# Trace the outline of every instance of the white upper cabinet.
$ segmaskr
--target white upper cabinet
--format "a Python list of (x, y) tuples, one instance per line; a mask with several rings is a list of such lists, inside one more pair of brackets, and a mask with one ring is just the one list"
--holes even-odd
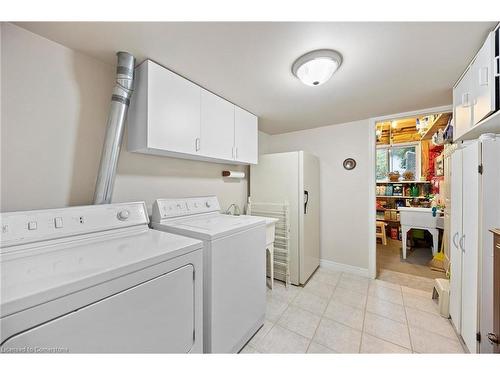
[(472, 125), (472, 118), (473, 102), (471, 86), (471, 69), (469, 68), (464, 74), (461, 80), (458, 82), (453, 91), (454, 129), (454, 138), (457, 138), (464, 134)]
[(472, 65), (472, 75), (474, 95), (473, 124), (476, 124), (495, 110), (494, 70), (494, 54), (495, 50), (494, 41), (495, 43), (494, 33), (490, 33), (488, 37), (477, 55)]
[(211, 93), (204, 89), (201, 89), (201, 132), (200, 153), (204, 156), (212, 157), (218, 159), (222, 159), (229, 160), (233, 159), (234, 127), (234, 110), (235, 106), (231, 103)]
[(234, 156), (236, 160), (244, 163), (257, 164), (258, 160), (258, 120), (256, 116), (236, 106), (235, 107), (235, 130), (234, 145), (235, 147)]
[(499, 31), (495, 30), (494, 32), (490, 32), (486, 40), (460, 79), (456, 84), (453, 89), (454, 129), (453, 141), (477, 138), (481, 134), (490, 132), (495, 133), (500, 131), (500, 118), (497, 114), (491, 115), (499, 110), (498, 98), (500, 87), (499, 81), (500, 59), (498, 55), (499, 44)]
[[(136, 69), (136, 89), (133, 95), (138, 101), (132, 100), (131, 115), (129, 122), (129, 131), (133, 125), (132, 138), (129, 134), (129, 151), (150, 151), (150, 153), (196, 153), (200, 135), (200, 88), (191, 82), (164, 68), (150, 61), (146, 61)], [(137, 142), (133, 135), (137, 132), (141, 132), (141, 142)]]
[(135, 81), (135, 90), (132, 97), (128, 120), (128, 151), (200, 160), (239, 164), (257, 163), (258, 152), (257, 145), (258, 130), (257, 125), (257, 117), (150, 60), (147, 60), (136, 68)]

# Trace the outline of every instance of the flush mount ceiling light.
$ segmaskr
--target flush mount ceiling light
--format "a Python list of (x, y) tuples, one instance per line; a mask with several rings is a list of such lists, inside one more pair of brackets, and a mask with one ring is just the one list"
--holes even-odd
[(292, 65), (292, 73), (305, 84), (311, 86), (318, 86), (329, 80), (333, 74), (340, 66), (342, 62), (342, 57), (337, 51), (326, 49), (322, 49), (309, 52), (299, 57)]

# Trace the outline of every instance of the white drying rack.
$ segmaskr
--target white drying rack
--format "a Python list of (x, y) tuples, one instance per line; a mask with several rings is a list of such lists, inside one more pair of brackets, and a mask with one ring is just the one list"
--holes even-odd
[[(252, 203), (249, 198), (247, 210), (247, 214), (251, 215), (276, 218), (278, 221), (275, 225), (274, 254), (271, 267), (272, 266), (274, 270), (274, 278), (285, 282), (287, 287), (290, 283), (290, 258), (289, 254), (290, 242), (290, 212), (288, 202), (278, 203)], [(269, 274), (269, 268), (267, 273)]]

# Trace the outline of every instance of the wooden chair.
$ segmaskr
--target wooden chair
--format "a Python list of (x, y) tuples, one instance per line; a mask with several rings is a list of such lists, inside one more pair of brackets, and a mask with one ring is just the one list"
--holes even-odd
[(386, 230), (385, 231), (386, 223), (382, 221), (376, 221), (376, 238), (380, 238), (382, 242), (383, 245), (387, 245)]

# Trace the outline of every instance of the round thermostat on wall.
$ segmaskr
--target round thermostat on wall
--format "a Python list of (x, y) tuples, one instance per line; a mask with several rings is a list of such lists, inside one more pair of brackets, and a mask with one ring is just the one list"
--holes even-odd
[(348, 158), (343, 161), (343, 167), (347, 170), (351, 170), (355, 168), (356, 166), (356, 162), (355, 160), (351, 158)]

